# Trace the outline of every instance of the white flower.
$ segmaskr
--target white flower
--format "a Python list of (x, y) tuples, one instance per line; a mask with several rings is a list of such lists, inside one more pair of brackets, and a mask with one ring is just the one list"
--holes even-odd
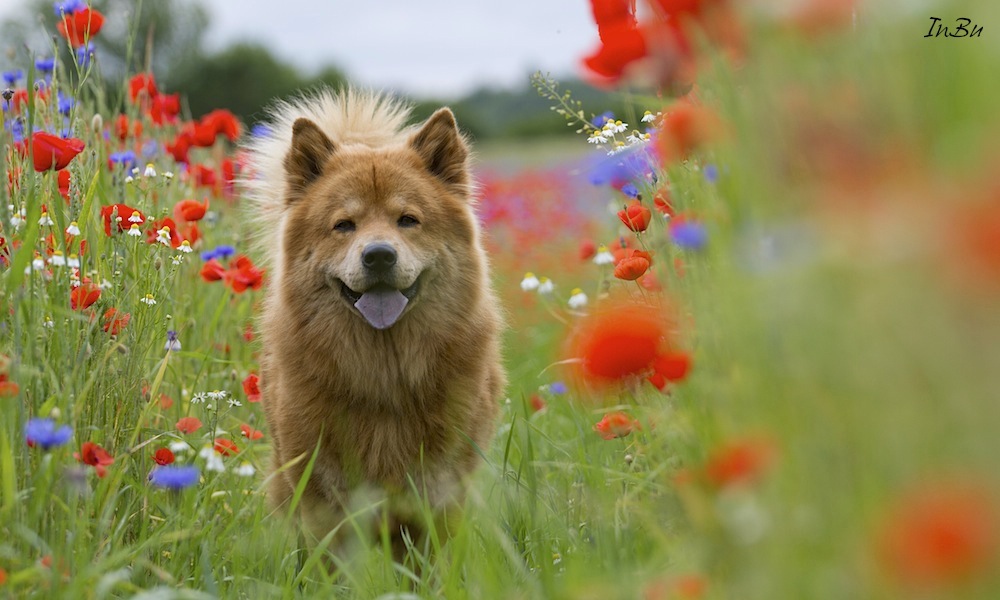
[(80, 235), (81, 231), (76, 221), (72, 221), (69, 225), (65, 230), (68, 235), (75, 236)]
[(588, 299), (587, 295), (579, 288), (576, 288), (572, 290), (568, 303), (569, 307), (573, 309), (578, 309), (587, 305)]
[(614, 155), (624, 151), (627, 147), (624, 141), (617, 141), (613, 147), (608, 151), (608, 155)]
[(78, 255), (74, 253), (75, 254), (70, 254), (67, 260), (67, 266), (78, 269), (81, 265)]
[(139, 173), (140, 172), (138, 167), (134, 167), (131, 171), (132, 175), (138, 175)]
[(130, 184), (133, 183), (134, 179), (131, 175), (129, 176), (127, 176), (124, 181), (125, 181), (126, 184)]
[(178, 248), (178, 251), (184, 253), (192, 253), (191, 243), (187, 240), (183, 240)]
[(602, 265), (611, 264), (614, 262), (614, 257), (605, 245), (599, 246), (596, 254), (593, 259), (593, 262), (598, 265)]
[(36, 270), (40, 270), (44, 269), (45, 265), (44, 261), (40, 255), (36, 255), (31, 264), (30, 268)]
[(554, 283), (550, 279), (546, 277), (542, 277), (539, 281), (539, 285), (537, 289), (538, 293), (543, 294), (548, 294), (554, 292)]
[(49, 264), (56, 266), (66, 266), (66, 260), (62, 252), (57, 249), (49, 260)]
[(143, 177), (155, 177), (157, 173), (153, 164), (148, 162), (143, 173)]
[(533, 273), (527, 272), (519, 285), (523, 291), (533, 291), (539, 287), (540, 281)]
[(616, 120), (613, 124), (609, 121), (612, 126), (613, 131), (616, 133), (622, 133), (628, 131), (628, 124), (624, 123), (620, 120)]
[(171, 261), (172, 265), (176, 266), (182, 264), (184, 256), (180, 255), (175, 255), (171, 257)]
[(596, 144), (600, 144), (607, 143), (608, 140), (602, 135), (602, 131), (596, 129), (588, 138), (588, 143)]
[(182, 347), (181, 342), (177, 339), (167, 339), (169, 340), (165, 343), (164, 350), (170, 351), (177, 352), (181, 351)]
[(641, 122), (647, 123), (655, 120), (660, 113), (658, 113), (655, 115), (650, 111), (646, 110), (644, 113), (643, 117), (641, 118)]
[(49, 329), (53, 329), (54, 327), (54, 322), (51, 317), (51, 316), (46, 315), (43, 320), (42, 325), (44, 327)]
[(142, 237), (142, 232), (138, 224), (133, 223), (127, 232), (127, 235), (134, 237)]
[(127, 220), (131, 223), (135, 223), (140, 224), (144, 222), (142, 217), (140, 213), (136, 209)]
[(169, 180), (173, 178), (174, 174), (170, 171), (164, 171), (162, 175), (164, 178)]
[(235, 397), (231, 397), (228, 399), (228, 403), (230, 407), (240, 407), (242, 406), (242, 402), (236, 398)]
[(240, 466), (234, 469), (234, 473), (240, 476), (245, 477), (252, 477), (256, 471), (252, 464), (246, 461), (243, 461)]
[(103, 290), (108, 289), (109, 289), (114, 286), (111, 282), (106, 279), (102, 279), (102, 280), (99, 287)]
[(217, 453), (211, 445), (205, 445), (199, 452), (198, 456), (206, 461), (205, 469), (208, 471), (223, 472), (225, 471), (225, 466), (220, 455)]
[(12, 204), (9, 207), (13, 213), (11, 217), (11, 224), (16, 228), (20, 228), (25, 221), (27, 214), (25, 209), (21, 207), (20, 211), (14, 212)]
[(182, 440), (177, 440), (169, 443), (169, 448), (172, 452), (176, 454), (190, 451), (193, 449), (188, 443)]
[(646, 133), (641, 133), (635, 132), (626, 137), (626, 142), (630, 145), (646, 142), (650, 140), (651, 138), (650, 134)]
[(171, 237), (170, 233), (171, 231), (169, 226), (164, 226), (163, 228), (157, 231), (157, 241), (167, 246), (171, 246)]
[(155, 305), (156, 303), (155, 297), (151, 294), (147, 294), (138, 301), (148, 305)]
[(54, 225), (54, 221), (50, 218), (47, 212), (42, 212), (39, 221), (39, 225), (45, 226), (49, 226)]
[(207, 392), (197, 392), (192, 396), (191, 402), (197, 404), (204, 403), (207, 398)]

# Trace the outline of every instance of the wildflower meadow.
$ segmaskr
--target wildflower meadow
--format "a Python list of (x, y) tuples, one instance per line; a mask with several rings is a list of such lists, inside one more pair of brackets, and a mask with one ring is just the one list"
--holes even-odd
[(58, 23), (49, 47), (21, 48), (3, 76), (0, 201), (0, 598), (411, 598), (694, 599), (997, 598), (1000, 592), (1000, 183), (996, 179), (1000, 50), (997, 8), (985, 0), (922, 3), (827, 0), (747, 3), (728, 0), (593, 0), (578, 7), (594, 16), (594, 49), (579, 60), (586, 80), (624, 100), (625, 113), (583, 105), (544, 72), (531, 81), (552, 106), (551, 118), (578, 132), (572, 151), (495, 166), (486, 147), (478, 164), (478, 207), (507, 321), (504, 355), (509, 378), (494, 444), (483, 452), (461, 518), (394, 562), (388, 540), (335, 555), (302, 540), (292, 509), (272, 510), (266, 501), (270, 441), (262, 413), (256, 319), (269, 274), (239, 182), (250, 177), (240, 144), (257, 133), (224, 107), (202, 115), (189, 114), (182, 90), (161, 89), (155, 72), (134, 68), (111, 88), (101, 85), (102, 58), (92, 45), (108, 16), (82, 0), (54, 3)]

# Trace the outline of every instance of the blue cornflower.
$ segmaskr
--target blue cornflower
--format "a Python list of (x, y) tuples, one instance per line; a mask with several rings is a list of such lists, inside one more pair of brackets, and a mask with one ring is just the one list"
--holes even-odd
[(8, 87), (14, 87), (19, 80), (24, 77), (24, 72), (20, 69), (15, 69), (17, 70), (7, 71), (2, 73), (2, 76), (5, 82)]
[(57, 104), (59, 112), (64, 115), (68, 115), (71, 111), (73, 107), (74, 103), (74, 99), (70, 96), (65, 95), (60, 91), (58, 94)]
[(55, 423), (52, 419), (44, 418), (32, 418), (26, 424), (24, 432), (26, 443), (31, 447), (38, 447), (46, 451), (52, 448), (66, 444), (72, 436), (73, 431), (70, 426), (64, 425), (57, 428)]
[(200, 256), (205, 261), (216, 259), (225, 259), (235, 254), (235, 249), (233, 246), (225, 245), (220, 245), (213, 249), (213, 250), (202, 252)]
[(704, 226), (700, 222), (686, 221), (675, 221), (670, 228), (671, 237), (676, 245), (684, 249), (697, 250), (704, 248), (708, 240), (707, 232)]
[(55, 58), (43, 58), (35, 60), (35, 66), (37, 70), (43, 73), (47, 74), (51, 74), (54, 69), (55, 65)]
[(152, 139), (143, 144), (141, 151), (143, 157), (146, 162), (150, 162), (159, 155), (160, 145), (155, 139)]
[(194, 466), (178, 466), (169, 465), (156, 467), (149, 475), (149, 479), (154, 485), (176, 491), (194, 485), (199, 481), (200, 475), (200, 471), (198, 467)]
[(621, 190), (624, 194), (632, 198), (636, 198), (638, 195), (638, 190), (633, 183), (630, 182), (623, 185)]
[(16, 142), (20, 142), (25, 139), (24, 122), (20, 119), (15, 119), (11, 121), (10, 128), (12, 139)]
[(709, 164), (705, 166), (703, 171), (705, 179), (710, 183), (714, 184), (718, 181), (719, 173), (718, 167), (714, 164)]
[(647, 144), (632, 146), (621, 152), (611, 155), (602, 154), (592, 159), (589, 171), (588, 178), (590, 183), (597, 186), (604, 185), (620, 186), (626, 183), (641, 180), (645, 181), (657, 163)]
[(182, 348), (181, 342), (178, 339), (176, 331), (172, 330), (168, 330), (167, 335), (167, 341), (164, 347), (165, 350), (172, 351), (176, 352), (181, 350)]
[(134, 151), (130, 150), (118, 152), (109, 154), (109, 160), (115, 164), (122, 165), (127, 172), (136, 166), (136, 155)]
[(614, 113), (611, 111), (606, 111), (599, 115), (595, 116), (591, 123), (594, 126), (598, 128), (602, 128), (608, 119), (614, 120)]
[(81, 67), (87, 67), (93, 54), (95, 51), (95, 47), (92, 42), (88, 42), (86, 46), (81, 46), (76, 49), (76, 54), (77, 64)]
[(260, 137), (265, 137), (271, 134), (272, 128), (266, 124), (258, 123), (253, 126), (250, 131), (250, 135), (255, 138)]
[(53, 4), (55, 15), (60, 18), (64, 13), (68, 15), (72, 14), (87, 7), (87, 4), (85, 0), (65, 0), (61, 1), (57, 1)]
[(565, 383), (561, 381), (556, 381), (549, 384), (549, 389), (550, 393), (557, 395), (563, 394), (567, 392), (567, 387)]

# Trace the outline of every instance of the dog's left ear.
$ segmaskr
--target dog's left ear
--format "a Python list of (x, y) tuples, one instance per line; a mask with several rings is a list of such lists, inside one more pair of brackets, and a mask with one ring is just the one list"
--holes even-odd
[(441, 108), (435, 112), (410, 140), (410, 145), (422, 159), (427, 169), (449, 186), (463, 187), (467, 185), (469, 180), (467, 161), (469, 154), (468, 149), (458, 129), (453, 113), (447, 108)]

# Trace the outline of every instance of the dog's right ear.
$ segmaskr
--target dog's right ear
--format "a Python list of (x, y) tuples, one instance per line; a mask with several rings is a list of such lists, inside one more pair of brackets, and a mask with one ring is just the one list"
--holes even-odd
[(334, 144), (324, 132), (311, 120), (304, 118), (298, 118), (293, 125), (291, 147), (285, 158), (284, 163), (289, 190), (288, 201), (290, 202), (298, 198), (307, 186), (321, 174), (323, 166), (326, 161), (335, 150)]

